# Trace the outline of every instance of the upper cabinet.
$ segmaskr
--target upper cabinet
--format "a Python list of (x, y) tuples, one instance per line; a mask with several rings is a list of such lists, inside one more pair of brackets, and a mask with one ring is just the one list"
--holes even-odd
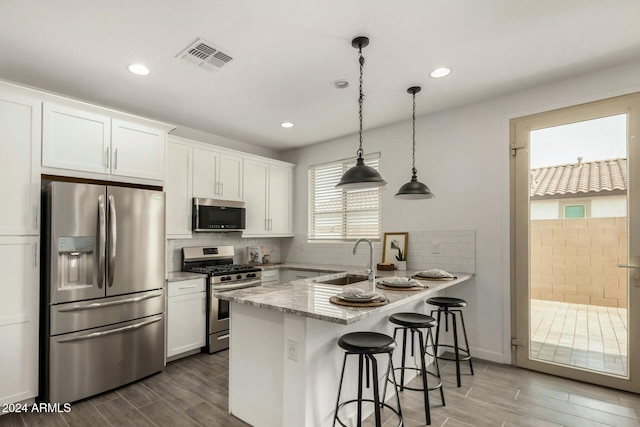
[(172, 141), (171, 137), (169, 137), (167, 153), (167, 171), (165, 184), (166, 198), (166, 233), (169, 238), (191, 238), (191, 204), (193, 182), (192, 179), (192, 155), (193, 151), (192, 147)]
[(216, 199), (235, 201), (242, 201), (243, 197), (242, 192), (242, 181), (243, 177), (242, 172), (243, 159), (239, 156), (204, 149), (194, 148), (193, 153), (193, 197)]
[(245, 202), (246, 216), (246, 229), (243, 233), (243, 237), (263, 236), (277, 237), (292, 236), (292, 172), (295, 165), (292, 164), (214, 146), (175, 136), (169, 136), (167, 163), (167, 174), (165, 183), (167, 207), (167, 237), (171, 239), (192, 237), (191, 220), (192, 198), (196, 197)]
[(125, 181), (139, 179), (151, 181), (164, 181), (166, 135), (169, 127), (161, 125), (155, 126), (124, 120), (114, 117), (106, 110), (102, 113), (46, 102), (43, 107), (42, 158), (42, 166), (46, 168), (56, 168), (50, 173), (86, 177), (92, 177), (68, 171), (89, 173), (100, 179), (120, 180), (123, 176)]
[(0, 235), (38, 235), (39, 225), (40, 177), (40, 145), (41, 123), (41, 103), (37, 100), (20, 95), (0, 91), (0, 151), (2, 155), (0, 161), (0, 180), (3, 184), (0, 188), (0, 199), (3, 207), (0, 211)]
[(293, 236), (292, 212), (292, 185), (293, 165), (284, 165), (273, 162), (267, 162), (245, 158), (244, 165), (244, 184), (245, 206), (247, 214), (246, 228), (242, 237), (272, 236), (277, 237)]

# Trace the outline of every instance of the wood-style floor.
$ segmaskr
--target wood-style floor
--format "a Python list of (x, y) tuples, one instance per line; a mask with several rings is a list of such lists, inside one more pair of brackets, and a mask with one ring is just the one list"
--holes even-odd
[[(437, 392), (430, 392), (432, 407), (432, 425), (449, 427), (466, 426), (640, 426), (640, 395), (600, 387), (498, 364), (474, 360), (475, 376), (463, 375), (461, 388), (455, 387), (455, 369), (452, 363), (440, 364), (444, 379), (446, 406), (442, 406)], [(141, 381), (73, 404), (71, 412), (66, 414), (12, 414), (0, 416), (0, 426), (189, 426), (238, 427), (247, 425), (227, 414), (228, 373), (228, 351), (211, 355), (199, 354), (170, 363), (164, 371)], [(424, 412), (420, 392), (406, 391), (400, 393), (406, 427), (424, 426)], [(385, 427), (397, 425), (395, 418), (388, 418)], [(374, 425), (372, 416), (366, 422), (367, 426)], [(468, 372), (466, 363), (462, 373)], [(327, 396), (332, 402), (336, 396)]]

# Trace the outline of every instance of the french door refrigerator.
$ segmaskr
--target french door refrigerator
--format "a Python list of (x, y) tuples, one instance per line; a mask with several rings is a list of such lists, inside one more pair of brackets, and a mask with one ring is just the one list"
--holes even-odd
[(44, 183), (42, 194), (42, 300), (40, 400), (60, 403), (76, 401), (120, 386), (162, 370), (164, 365), (165, 201), (164, 192), (122, 187), (51, 181)]

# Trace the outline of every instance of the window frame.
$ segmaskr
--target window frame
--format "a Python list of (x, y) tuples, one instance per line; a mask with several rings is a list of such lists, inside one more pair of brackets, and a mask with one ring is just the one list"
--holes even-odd
[[(337, 184), (340, 178), (347, 170), (355, 165), (356, 157), (350, 157), (308, 166), (308, 184), (307, 241), (312, 242), (353, 242), (361, 238), (366, 238), (376, 242), (381, 241), (382, 225), (382, 197), (381, 188), (375, 188), (360, 190), (340, 190), (340, 210), (336, 211), (340, 216), (340, 227), (339, 236), (326, 234), (317, 233), (317, 218), (318, 212), (315, 205), (317, 189), (315, 174), (319, 168), (340, 168), (340, 174), (330, 178)], [(370, 203), (377, 204), (377, 209), (363, 209), (363, 212), (375, 212), (377, 223), (372, 222), (367, 225), (377, 229), (377, 236), (364, 234), (353, 236), (355, 230), (348, 225), (354, 219), (349, 217), (349, 205), (354, 203), (353, 193), (363, 193), (366, 192), (375, 192), (376, 201), (371, 200)], [(366, 164), (380, 172), (381, 166), (381, 152), (375, 152), (363, 155)]]

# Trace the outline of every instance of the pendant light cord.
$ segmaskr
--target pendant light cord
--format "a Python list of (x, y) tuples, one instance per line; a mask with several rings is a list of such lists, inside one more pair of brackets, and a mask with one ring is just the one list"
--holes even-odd
[(415, 133), (416, 135), (415, 127), (416, 119), (415, 115), (416, 107), (416, 103), (415, 98), (416, 94), (415, 92), (411, 95), (413, 95), (413, 108), (412, 121), (413, 125), (412, 134), (413, 143), (412, 150), (412, 177), (415, 178), (417, 177), (417, 171), (415, 167), (415, 156), (416, 142)]
[(358, 100), (359, 104), (359, 148), (357, 152), (358, 157), (361, 158), (363, 155), (363, 102), (364, 95), (363, 92), (363, 68), (365, 60), (362, 54), (362, 46), (360, 43), (359, 50), (359, 62), (360, 66), (359, 89), (359, 96)]

